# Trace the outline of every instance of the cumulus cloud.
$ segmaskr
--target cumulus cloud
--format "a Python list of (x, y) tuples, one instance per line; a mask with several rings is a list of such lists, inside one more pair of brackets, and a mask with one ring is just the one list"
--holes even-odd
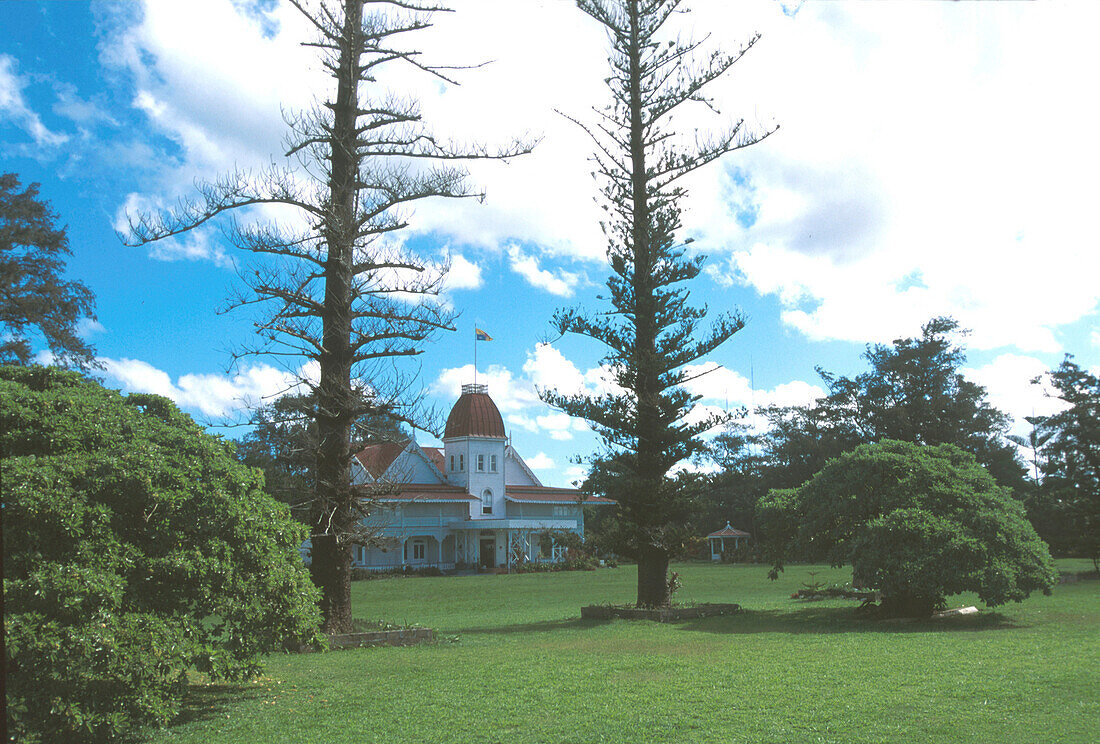
[(1030, 416), (1047, 416), (1064, 409), (1067, 405), (1055, 396), (1055, 389), (1051, 386), (1048, 375), (1049, 365), (1034, 357), (1006, 353), (998, 356), (988, 364), (979, 367), (962, 369), (963, 376), (986, 388), (989, 401), (992, 405), (1014, 417), (1013, 433), (1025, 435), (1031, 430), (1024, 418)]
[(525, 458), (524, 462), (533, 470), (552, 470), (555, 466), (554, 460), (543, 452), (540, 452), (533, 457)]
[(27, 83), (17, 72), (17, 60), (9, 54), (0, 54), (0, 121), (7, 120), (30, 136), (38, 147), (47, 148), (56, 148), (69, 140), (68, 134), (53, 131), (44, 124), (38, 114), (29, 106), (23, 93)]
[(700, 364), (686, 366), (685, 371), (691, 378), (685, 385), (689, 392), (701, 396), (703, 401), (716, 404), (721, 403), (724, 408), (737, 407), (776, 406), (799, 406), (812, 404), (815, 400), (826, 395), (826, 391), (817, 385), (798, 380), (782, 383), (770, 389), (753, 389), (749, 379), (737, 372), (723, 367), (712, 361), (707, 361)]
[(567, 297), (572, 296), (580, 278), (577, 274), (559, 269), (552, 271), (540, 268), (537, 259), (524, 253), (521, 249), (514, 245), (507, 248), (511, 269), (519, 274), (531, 285), (558, 296)]
[[(1088, 95), (1087, 63), (1100, 10), (1095, 4), (805, 4), (700, 0), (676, 24), (687, 35), (723, 29), (709, 41), (732, 48), (758, 30), (764, 37), (712, 90), (719, 117), (701, 106), (684, 108), (675, 127), (684, 134), (717, 129), (742, 116), (755, 132), (781, 122), (778, 134), (684, 180), (691, 192), (684, 217), (698, 246), (713, 256), (709, 273), (721, 282), (742, 284), (781, 301), (783, 322), (813, 340), (885, 341), (914, 331), (933, 314), (951, 314), (972, 330), (975, 349), (1059, 350), (1056, 330), (1100, 306), (1100, 253), (1090, 240), (1100, 154), (1090, 144), (1100, 121)], [(425, 121), (438, 123), (453, 140), (507, 143), (513, 136), (546, 135), (535, 153), (509, 163), (472, 163), (471, 180), (486, 191), (486, 201), (446, 200), (418, 207), (411, 230), (503, 252), (518, 243), (525, 248), (507, 256), (526, 281), (562, 297), (573, 294), (581, 277), (562, 268), (564, 258), (601, 262), (605, 251), (590, 172), (592, 143), (555, 109), (584, 118), (604, 102), (605, 40), (600, 28), (567, 3), (512, 0), (508, 14), (481, 0), (457, 0), (454, 13), (441, 14), (414, 42), (442, 63), (494, 62), (463, 74), (461, 87), (442, 88), (432, 77), (392, 67), (382, 82), (421, 98)], [(313, 53), (298, 46), (312, 31), (286, 3), (264, 6), (207, 0), (199, 5), (145, 2), (140, 13), (125, 14), (104, 46), (104, 58), (136, 80), (134, 103), (182, 152), (154, 191), (263, 161), (282, 150), (281, 106), (300, 110), (328, 85)], [(571, 38), (570, 54), (561, 54), (559, 39)], [(937, 38), (936, 55), (927, 55), (927, 38)]]
[(101, 358), (106, 377), (127, 392), (151, 393), (167, 397), (184, 409), (198, 412), (211, 418), (223, 418), (249, 409), (288, 392), (296, 390), (300, 376), (268, 365), (257, 365), (245, 368), (235, 375), (185, 374), (173, 381), (169, 374), (142, 360)]
[(446, 286), (447, 290), (478, 289), (483, 285), (482, 269), (479, 265), (470, 261), (460, 254), (451, 254), (450, 259), (450, 267), (446, 277)]

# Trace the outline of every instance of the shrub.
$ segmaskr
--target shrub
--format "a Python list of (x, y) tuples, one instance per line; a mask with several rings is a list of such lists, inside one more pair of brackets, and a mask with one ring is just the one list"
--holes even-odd
[(973, 590), (989, 607), (1024, 599), (1034, 591), (1050, 592), (1056, 578), (1049, 552), (1025, 517), (1022, 506), (981, 467), (972, 455), (952, 445), (928, 447), (893, 440), (862, 446), (827, 463), (822, 470), (799, 488), (773, 491), (758, 507), (758, 523), (767, 557), (774, 562), (773, 579), (785, 560), (825, 561), (835, 566), (852, 564), (854, 586), (880, 591), (883, 611), (893, 615), (926, 615), (944, 606), (946, 597)]
[(189, 668), (223, 679), (245, 679), (259, 671), (258, 655), (278, 648), (288, 638), (313, 641), (319, 618), (316, 593), (297, 553), (306, 529), (290, 519), (287, 509), (262, 493), (262, 475), (233, 461), (231, 445), (204, 432), (168, 400), (154, 395), (121, 396), (73, 373), (38, 367), (0, 367), (0, 475), (3, 485), (4, 576), (8, 719), (9, 732), (17, 741), (101, 741), (119, 737), (142, 725), (167, 723), (177, 712)]

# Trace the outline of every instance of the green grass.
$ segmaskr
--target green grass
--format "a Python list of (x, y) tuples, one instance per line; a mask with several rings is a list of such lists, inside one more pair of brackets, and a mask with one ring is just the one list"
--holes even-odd
[[(853, 601), (794, 602), (788, 596), (817, 570), (817, 580), (846, 581), (847, 571), (791, 566), (778, 582), (767, 582), (763, 566), (677, 565), (685, 583), (678, 600), (739, 602), (744, 614), (665, 625), (642, 621), (583, 622), (578, 619), (581, 604), (631, 601), (636, 573), (632, 566), (595, 572), (379, 580), (354, 584), (353, 595), (357, 617), (423, 623), (457, 639), (422, 647), (373, 649), (269, 658), (265, 678), (249, 686), (195, 686), (179, 723), (150, 737), (153, 742), (464, 742), (1095, 742), (1100, 708), (1100, 584), (1092, 581), (1060, 586), (1052, 595), (949, 622), (885, 623), (858, 618)], [(1086, 562), (1062, 562), (1062, 570), (1086, 570)], [(952, 607), (977, 601), (967, 596), (953, 599)]]

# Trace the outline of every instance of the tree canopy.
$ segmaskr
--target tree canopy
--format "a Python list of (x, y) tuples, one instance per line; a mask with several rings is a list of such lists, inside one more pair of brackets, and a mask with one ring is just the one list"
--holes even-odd
[[(314, 395), (307, 393), (284, 395), (254, 410), (251, 417), (254, 428), (237, 442), (236, 455), (243, 464), (263, 470), (265, 491), (273, 497), (291, 506), (292, 514), (307, 523), (311, 514), (312, 494), (315, 488), (315, 472), (318, 443)], [(411, 438), (399, 422), (382, 414), (364, 413), (352, 424), (353, 451), (371, 442), (402, 442)]]
[(1068, 354), (1059, 367), (1049, 373), (1049, 381), (1066, 407), (1053, 415), (1033, 418), (1035, 430), (1034, 442), (1041, 477), (1038, 483), (1038, 491), (1029, 508), (1048, 541), (1060, 551), (1090, 557), (1100, 568), (1100, 377), (1082, 368)]
[[(961, 341), (965, 333), (953, 318), (937, 317), (923, 325), (919, 336), (895, 339), (890, 345), (868, 345), (863, 355), (870, 369), (851, 378), (818, 369), (830, 392), (812, 404), (803, 406), (770, 406), (757, 410), (766, 423), (761, 431), (751, 429), (747, 420), (736, 420), (714, 440), (708, 457), (722, 470), (709, 480), (704, 508), (712, 524), (724, 521), (762, 498), (771, 489), (797, 487), (823, 468), (828, 461), (863, 444), (889, 439), (932, 445), (952, 444), (973, 454), (1001, 485), (1011, 488), (1021, 500), (1027, 490), (1024, 469), (1013, 446), (1008, 443), (1009, 417), (990, 404), (983, 387), (965, 378), (960, 370), (967, 359)], [(752, 529), (744, 519), (739, 526)]]
[(896, 615), (926, 615), (943, 606), (947, 597), (973, 590), (990, 607), (1024, 599), (1033, 591), (1049, 593), (1056, 580), (1050, 553), (1025, 516), (1022, 504), (996, 482), (971, 454), (953, 445), (925, 446), (908, 442), (886, 440), (861, 446), (829, 462), (820, 472), (798, 488), (772, 491), (758, 506), (758, 527), (767, 558), (774, 563), (772, 578), (788, 559), (828, 563), (834, 566), (852, 565), (854, 585), (880, 591), (884, 612)]
[(177, 712), (190, 668), (220, 679), (242, 679), (258, 673), (260, 654), (275, 650), (289, 639), (312, 640), (320, 619), (315, 591), (298, 551), (308, 531), (290, 518), (287, 508), (262, 492), (263, 475), (234, 461), (230, 443), (209, 435), (165, 398), (142, 394), (122, 395), (57, 368), (0, 366), (0, 481), (3, 485), (4, 597), (9, 731), (22, 741), (89, 741), (115, 738), (142, 724), (164, 724)]
[(39, 195), (39, 184), (33, 183), (22, 190), (17, 175), (3, 172), (0, 176), (0, 363), (29, 364), (32, 358), (32, 340), (36, 332), (45, 342), (57, 365), (85, 370), (96, 366), (94, 350), (78, 334), (78, 324), (82, 319), (95, 320), (94, 297), (90, 289), (79, 281), (62, 279), (66, 257), (72, 254), (65, 228), (56, 226), (58, 217)]

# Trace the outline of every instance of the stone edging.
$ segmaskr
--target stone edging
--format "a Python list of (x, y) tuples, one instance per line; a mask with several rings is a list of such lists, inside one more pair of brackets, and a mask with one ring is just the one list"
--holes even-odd
[(590, 619), (607, 620), (615, 618), (649, 620), (665, 623), (688, 619), (735, 614), (742, 609), (736, 604), (722, 604), (708, 603), (682, 607), (672, 607), (648, 609), (641, 609), (631, 606), (594, 605), (581, 608), (581, 619)]
[[(329, 650), (340, 650), (365, 647), (398, 646), (410, 646), (434, 641), (435, 637), (434, 630), (427, 628), (404, 628), (406, 629), (388, 630), (328, 635)], [(314, 652), (319, 649), (312, 646), (301, 646), (291, 650), (300, 653)]]

